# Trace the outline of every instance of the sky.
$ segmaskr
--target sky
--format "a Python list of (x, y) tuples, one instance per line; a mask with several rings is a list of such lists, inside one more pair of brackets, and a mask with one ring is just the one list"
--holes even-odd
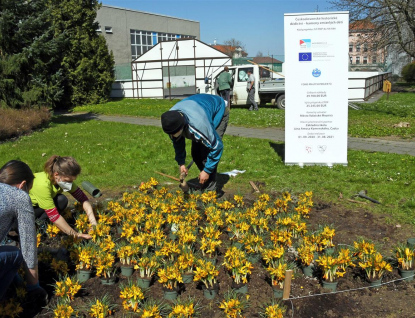
[(233, 38), (242, 42), (249, 56), (256, 56), (259, 51), (265, 56), (272, 55), (277, 58), (283, 59), (284, 51), (284, 13), (288, 13), (336, 11), (328, 1), (320, 0), (196, 0), (101, 0), (103, 4), (124, 8), (171, 16), (200, 22), (200, 40), (211, 45), (216, 40), (216, 44), (221, 44), (225, 41)]

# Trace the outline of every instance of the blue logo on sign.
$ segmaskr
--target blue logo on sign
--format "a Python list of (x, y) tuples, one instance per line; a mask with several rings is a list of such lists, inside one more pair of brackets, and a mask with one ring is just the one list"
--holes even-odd
[(312, 75), (315, 77), (319, 77), (321, 75), (321, 71), (320, 70), (316, 68), (316, 70), (315, 68), (312, 72)]
[(299, 61), (312, 61), (312, 53), (310, 52), (306, 53), (299, 53)]

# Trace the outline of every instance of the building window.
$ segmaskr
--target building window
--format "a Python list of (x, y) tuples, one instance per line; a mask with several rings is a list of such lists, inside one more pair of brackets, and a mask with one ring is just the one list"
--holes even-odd
[(105, 26), (105, 32), (111, 34), (113, 33), (112, 27), (110, 26)]
[(377, 62), (377, 56), (373, 56), (372, 59), (372, 64), (378, 63)]
[(360, 57), (358, 56), (356, 56), (355, 64), (360, 64)]
[(180, 38), (188, 38), (192, 39), (196, 38), (196, 36), (186, 35), (181, 35)]
[(175, 34), (163, 33), (158, 33), (157, 38), (159, 43), (160, 42), (174, 40), (176, 39), (176, 35)]
[(131, 47), (132, 59), (134, 59), (140, 56), (149, 50), (153, 45), (152, 36), (152, 32), (146, 31), (134, 30), (130, 30), (131, 40)]
[(363, 47), (363, 52), (367, 52), (368, 51), (367, 44), (364, 44)]
[(363, 59), (363, 64), (367, 64), (368, 63), (368, 59), (367, 56), (364, 56)]
[(353, 44), (349, 44), (349, 52), (353, 52)]
[(360, 52), (360, 46), (361, 48), (360, 44), (356, 44), (356, 52)]

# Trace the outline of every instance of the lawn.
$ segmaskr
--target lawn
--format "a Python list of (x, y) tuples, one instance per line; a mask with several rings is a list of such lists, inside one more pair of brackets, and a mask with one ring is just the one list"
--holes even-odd
[[(285, 166), (280, 155), (283, 145), (264, 140), (236, 137), (224, 135), (225, 151), (219, 166), (219, 173), (235, 169), (247, 171), (227, 181), (224, 188), (225, 192), (230, 190), (241, 194), (251, 191), (249, 180), (266, 183), (262, 191), (277, 192), (285, 190), (296, 192), (313, 191), (317, 200), (336, 202), (348, 206), (360, 206), (346, 200), (361, 190), (366, 189), (369, 196), (382, 202), (382, 205), (370, 204), (371, 210), (390, 214), (392, 218), (405, 223), (413, 223), (415, 219), (415, 200), (413, 196), (413, 176), (415, 172), (415, 157), (382, 153), (369, 153), (362, 151), (348, 151), (348, 167), (336, 166), (331, 169), (326, 167), (315, 166), (300, 168), (296, 166)], [(163, 182), (172, 181), (166, 178), (156, 175), (154, 171), (160, 171), (174, 176), (178, 175), (173, 148), (168, 138), (160, 128), (90, 120), (84, 121), (68, 117), (56, 117), (48, 129), (21, 138), (17, 141), (0, 144), (0, 162), (4, 163), (11, 159), (19, 159), (28, 163), (35, 172), (42, 170), (44, 162), (51, 154), (68, 155), (75, 157), (83, 168), (78, 181), (88, 180), (103, 190), (122, 191), (154, 177)], [(196, 167), (191, 167), (189, 179), (197, 177), (198, 172)], [(339, 202), (339, 196), (344, 197)]]
[[(377, 137), (396, 136), (402, 138), (415, 138), (415, 93), (395, 93), (390, 95), (388, 100), (385, 95), (378, 101), (373, 103), (367, 104), (360, 103), (361, 110), (356, 110), (349, 108), (349, 135), (353, 137)], [(140, 100), (130, 99), (121, 99), (104, 104), (83, 106), (74, 108), (73, 112), (90, 112), (100, 114), (113, 115), (153, 117), (158, 118), (178, 101), (141, 99)], [(232, 125), (248, 127), (257, 127), (261, 128), (268, 127), (284, 128), (285, 122), (284, 111), (268, 106), (261, 108), (259, 112), (248, 112), (246, 108), (235, 107), (231, 109), (230, 124)], [(399, 122), (408, 122), (411, 127), (394, 128), (393, 125), (401, 123)]]

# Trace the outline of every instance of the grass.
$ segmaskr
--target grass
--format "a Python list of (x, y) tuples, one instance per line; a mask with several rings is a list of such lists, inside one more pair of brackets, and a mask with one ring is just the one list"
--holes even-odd
[[(356, 110), (349, 108), (349, 135), (353, 137), (377, 137), (396, 136), (402, 138), (415, 138), (415, 93), (396, 93), (391, 95), (388, 101), (384, 95), (379, 101), (369, 104), (360, 104), (361, 110)], [(113, 115), (138, 116), (159, 118), (161, 114), (174, 105), (178, 101), (139, 99), (141, 100), (124, 99), (105, 104), (76, 107), (73, 112), (91, 112), (100, 114)], [(266, 106), (261, 108), (259, 112), (248, 112), (246, 108), (231, 108), (230, 124), (238, 126), (263, 128), (270, 127), (279, 128), (283, 129), (285, 125), (285, 111)], [(401, 122), (408, 122), (411, 127), (403, 128), (395, 128), (392, 126)]]
[[(281, 154), (284, 145), (263, 140), (236, 137), (224, 135), (225, 150), (219, 168), (220, 173), (234, 169), (247, 170), (242, 174), (228, 180), (223, 190), (232, 189), (242, 194), (251, 191), (249, 180), (265, 182), (265, 191), (278, 191), (289, 190), (293, 192), (313, 191), (318, 200), (337, 202), (340, 193), (346, 198), (350, 198), (361, 190), (366, 189), (369, 196), (382, 202), (382, 205), (370, 204), (371, 210), (390, 214), (393, 219), (403, 223), (415, 223), (415, 202), (413, 198), (413, 176), (415, 172), (415, 157), (382, 153), (369, 153), (361, 151), (348, 151), (348, 167), (336, 166), (331, 169), (326, 167), (315, 166), (300, 168), (296, 166), (285, 166)], [(74, 156), (83, 167), (78, 182), (88, 180), (103, 190), (122, 191), (154, 177), (163, 182), (172, 181), (154, 173), (159, 171), (178, 177), (177, 165), (174, 160), (174, 151), (170, 141), (160, 128), (139, 126), (91, 120), (87, 121), (66, 117), (54, 118), (49, 128), (13, 142), (0, 143), (0, 165), (11, 159), (19, 159), (28, 163), (35, 172), (42, 170), (44, 163), (49, 156), (54, 154)], [(198, 172), (194, 165), (190, 171), (189, 178), (197, 178)], [(347, 201), (343, 199), (340, 204), (348, 205)]]

